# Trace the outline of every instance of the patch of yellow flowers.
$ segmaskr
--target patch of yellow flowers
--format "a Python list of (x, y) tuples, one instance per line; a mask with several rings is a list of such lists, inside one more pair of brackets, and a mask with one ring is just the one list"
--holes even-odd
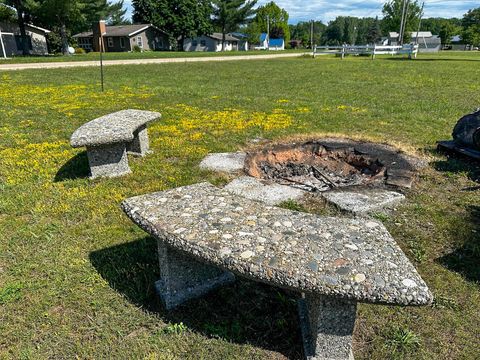
[(2, 102), (2, 106), (0, 109), (0, 117), (5, 116), (11, 116), (23, 110), (31, 109), (34, 103), (37, 115), (39, 110), (48, 111), (55, 111), (67, 116), (71, 117), (84, 108), (90, 108), (94, 103), (96, 107), (109, 107), (112, 103), (118, 106), (128, 106), (132, 99), (145, 99), (153, 96), (153, 93), (145, 87), (142, 87), (134, 89), (126, 86), (121, 88), (121, 91), (108, 90), (102, 93), (98, 92), (93, 86), (81, 85), (45, 86), (36, 86), (29, 84), (16, 84), (13, 88), (9, 81), (4, 80), (0, 82), (0, 98)]

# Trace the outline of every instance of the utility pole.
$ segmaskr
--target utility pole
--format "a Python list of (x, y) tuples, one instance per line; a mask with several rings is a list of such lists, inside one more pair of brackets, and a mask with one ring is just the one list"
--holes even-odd
[(419, 21), (417, 30), (415, 44), (418, 45), (418, 39), (419, 33), (421, 29), (421, 25), (423, 16), (423, 13), (425, 2), (423, 2), (421, 8)]
[(403, 0), (402, 14), (401, 18), (401, 22), (400, 26), (399, 35), (398, 42), (399, 40), (399, 45), (402, 45), (403, 43), (404, 24), (405, 16), (406, 4), (408, 0)]
[(267, 15), (267, 50), (269, 49), (270, 37), (270, 17), (271, 16)]
[(310, 38), (311, 48), (313, 51), (314, 41), (314, 20), (311, 20), (311, 36)]

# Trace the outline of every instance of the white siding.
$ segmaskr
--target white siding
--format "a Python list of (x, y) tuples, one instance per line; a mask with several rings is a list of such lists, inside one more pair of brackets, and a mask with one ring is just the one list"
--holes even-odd
[[(206, 36), (202, 36), (192, 39), (185, 39), (183, 49), (184, 47), (184, 51), (197, 51), (214, 52), (218, 52), (222, 51), (222, 41)], [(237, 49), (239, 41), (235, 41), (236, 45), (235, 46), (233, 41), (226, 40), (225, 45), (225, 51), (242, 50), (244, 49)]]

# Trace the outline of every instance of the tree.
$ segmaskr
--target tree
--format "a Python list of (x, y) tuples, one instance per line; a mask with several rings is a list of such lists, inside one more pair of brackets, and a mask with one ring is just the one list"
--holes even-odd
[(452, 22), (446, 21), (441, 25), (440, 31), (438, 32), (440, 39), (441, 37), (441, 42), (443, 45), (447, 45), (451, 43), (451, 41), (452, 37), (458, 34), (461, 30), (462, 29), (457, 26), (455, 26)]
[(256, 4), (258, 0), (215, 0), (213, 3), (213, 19), (214, 25), (218, 27), (222, 34), (222, 51), (225, 51), (225, 44), (226, 34), (229, 32), (235, 31), (239, 26), (247, 23), (256, 12), (253, 8)]
[(92, 24), (104, 19), (108, 25), (117, 25), (124, 24), (128, 21), (124, 17), (127, 11), (124, 5), (124, 0), (120, 0), (116, 2), (110, 2), (106, 0), (81, 0), (84, 4), (83, 12), (85, 15), (83, 19), (76, 24), (75, 32), (90, 29)]
[(410, 33), (416, 31), (418, 28), (418, 24), (420, 20), (422, 10), (419, 5), (417, 0), (391, 0), (384, 4), (382, 11), (384, 17), (382, 23), (384, 32), (399, 32), (401, 25), (404, 1), (406, 1), (408, 8), (405, 25), (404, 34), (404, 40), (409, 40)]
[(83, 11), (86, 7), (86, 1), (76, 0), (39, 0), (39, 5), (37, 15), (41, 18), (43, 23), (47, 23), (58, 28), (59, 33), (61, 40), (61, 50), (64, 55), (70, 55), (68, 50), (69, 46), (68, 38), (69, 32), (68, 30), (74, 28), (76, 24), (82, 24), (86, 23), (86, 13)]
[(210, 18), (212, 11), (212, 6), (210, 1), (204, 0), (133, 0), (132, 4), (134, 8), (133, 21), (151, 23), (169, 33), (172, 42), (179, 39), (179, 48), (183, 49), (183, 43), (185, 38), (208, 34), (212, 32), (212, 24)]
[(269, 29), (270, 33), (269, 36), (272, 38), (284, 38), (286, 44), (288, 44), (291, 38), (290, 33), (290, 28), (288, 24), (289, 15), (287, 11), (279, 7), (275, 2), (272, 1), (262, 6), (257, 9), (255, 19), (254, 17), (253, 22), (257, 24), (260, 31), (266, 33)]
[[(455, 18), (448, 18), (450, 19), (442, 18), (424, 18), (423, 20), (422, 18), (421, 30), (424, 31), (429, 31), (433, 33), (431, 34), (440, 34), (442, 28), (446, 26), (446, 25), (450, 26), (450, 25), (457, 28), (461, 26), (461, 19)], [(454, 34), (454, 35), (458, 35), (459, 33), (458, 34)], [(460, 29), (456, 30), (460, 31)]]
[(65, 54), (68, 54), (70, 35), (74, 33), (91, 30), (92, 24), (105, 19), (109, 25), (125, 22), (124, 16), (126, 12), (123, 0), (114, 1), (102, 0), (35, 0), (35, 5), (32, 9), (32, 16), (34, 21), (41, 26), (51, 29), (52, 31), (48, 38), (50, 50), (58, 50)]
[(30, 17), (32, 8), (36, 5), (35, 0), (0, 0), (0, 2), (9, 6), (15, 9), (16, 13), (16, 18), (17, 22), (20, 32), (22, 51), (23, 55), (30, 55), (29, 40), (26, 33), (26, 25)]
[(3, 4), (0, 1), (0, 22), (4, 21), (5, 22), (13, 22), (17, 20), (16, 11), (12, 8)]
[(131, 23), (130, 19), (126, 19), (125, 17), (127, 10), (125, 6), (124, 5), (124, 0), (121, 0), (116, 3), (109, 3), (108, 6), (105, 17), (107, 24), (112, 25), (120, 25), (131, 24)]
[(368, 29), (368, 33), (366, 35), (366, 40), (368, 44), (376, 44), (381, 38), (382, 34), (380, 24), (380, 20), (379, 22), (378, 17), (376, 17), (374, 21), (373, 21)]
[[(295, 25), (290, 25), (290, 30), (291, 38), (297, 40), (301, 40), (304, 47), (310, 47), (311, 40), (311, 36), (312, 22), (300, 22)], [(326, 29), (326, 25), (319, 21), (314, 21), (313, 26), (313, 44), (320, 45), (322, 42), (322, 38), (324, 33)]]
[(462, 36), (462, 40), (467, 44), (474, 46), (480, 46), (480, 7), (475, 9), (470, 10), (463, 16), (462, 23), (463, 29)]

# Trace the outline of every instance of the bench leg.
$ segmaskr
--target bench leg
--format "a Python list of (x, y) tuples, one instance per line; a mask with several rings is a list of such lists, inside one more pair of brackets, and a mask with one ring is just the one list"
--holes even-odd
[(145, 156), (150, 152), (149, 147), (149, 142), (147, 126), (145, 125), (137, 129), (134, 133), (134, 140), (127, 145), (127, 151), (131, 154), (137, 156), (141, 156), (141, 157)]
[(315, 296), (306, 294), (305, 298), (300, 300), (298, 305), (306, 360), (353, 360), (352, 343), (352, 339), (356, 316), (356, 302), (323, 296)]
[(156, 289), (166, 309), (168, 310), (172, 309), (188, 300), (199, 297), (225, 284), (233, 282), (235, 279), (233, 274), (216, 267), (200, 262), (193, 258), (178, 251), (167, 245), (162, 241), (158, 239), (158, 250), (160, 270), (160, 280), (155, 283)]
[(103, 146), (87, 147), (87, 153), (91, 174), (91, 178), (104, 177), (116, 177), (125, 175), (131, 172), (128, 164), (128, 160), (126, 150), (126, 145), (121, 143)]

